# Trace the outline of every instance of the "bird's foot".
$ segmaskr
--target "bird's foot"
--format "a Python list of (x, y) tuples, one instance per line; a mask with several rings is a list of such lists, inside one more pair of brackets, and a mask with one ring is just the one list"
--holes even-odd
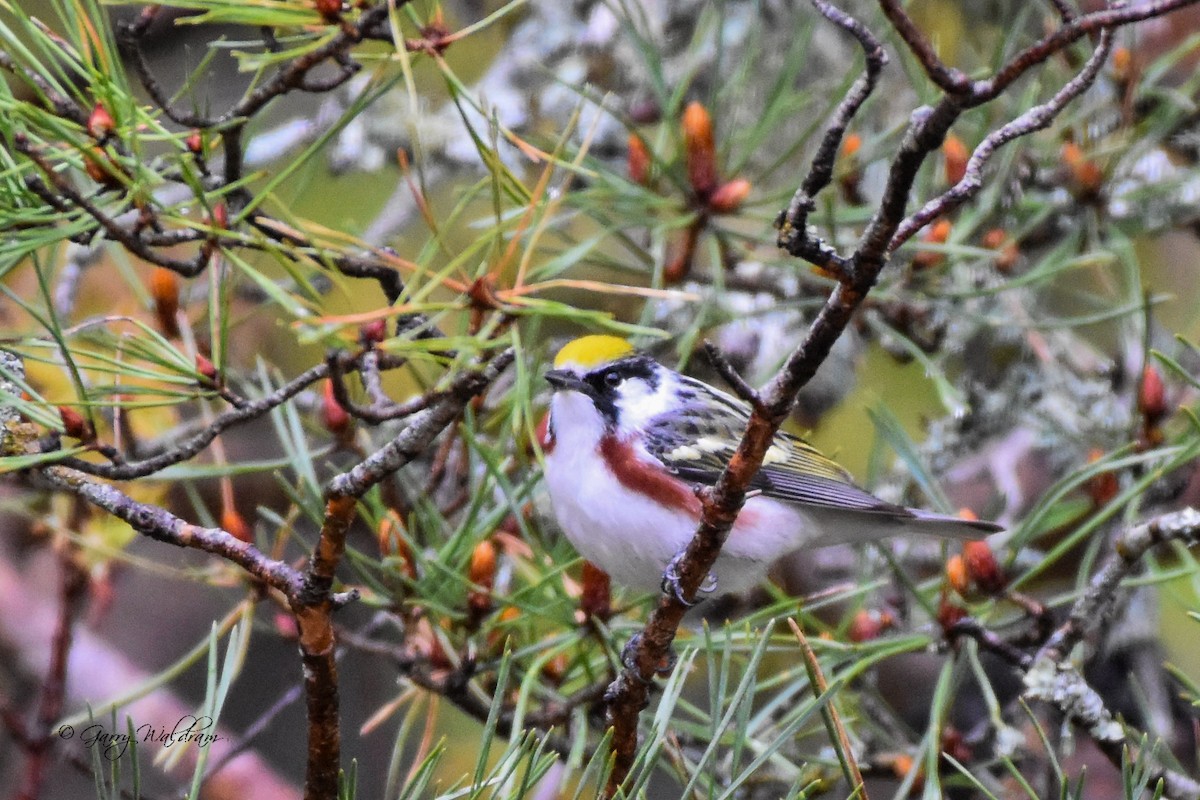
[[(650, 682), (642, 678), (638, 665), (637, 652), (640, 646), (642, 634), (636, 633), (631, 637), (622, 650), (621, 661), (625, 669), (632, 675), (645, 683)], [(659, 676), (666, 676), (670, 674), (677, 662), (677, 657), (672, 646), (655, 669), (655, 674)]]
[[(696, 605), (696, 600), (689, 601), (685, 598), (681, 584), (678, 568), (686, 552), (686, 548), (679, 551), (669, 562), (664, 572), (661, 587), (662, 592), (673, 595), (681, 604), (687, 607), (692, 607)], [(715, 574), (709, 572), (698, 588), (698, 593), (710, 594), (717, 590), (718, 584)]]

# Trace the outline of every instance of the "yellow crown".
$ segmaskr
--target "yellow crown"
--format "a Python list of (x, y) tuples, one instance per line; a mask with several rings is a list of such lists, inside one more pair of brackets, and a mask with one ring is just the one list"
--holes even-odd
[(554, 368), (559, 369), (571, 367), (587, 370), (599, 365), (617, 360), (634, 352), (634, 348), (624, 339), (609, 335), (590, 335), (575, 339), (561, 348), (554, 361)]

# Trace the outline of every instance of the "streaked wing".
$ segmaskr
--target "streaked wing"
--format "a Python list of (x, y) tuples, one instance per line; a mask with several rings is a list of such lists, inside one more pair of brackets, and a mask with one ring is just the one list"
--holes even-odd
[[(653, 421), (646, 431), (647, 450), (670, 470), (684, 480), (706, 485), (713, 485), (733, 454), (749, 420), (749, 408), (736, 399), (687, 378), (682, 378), (683, 406), (669, 417)], [(907, 509), (883, 501), (855, 485), (847, 472), (802, 440), (785, 433), (778, 433), (764, 459), (764, 465), (750, 485), (765, 495), (790, 502), (830, 508), (853, 509), (902, 517), (912, 516)]]

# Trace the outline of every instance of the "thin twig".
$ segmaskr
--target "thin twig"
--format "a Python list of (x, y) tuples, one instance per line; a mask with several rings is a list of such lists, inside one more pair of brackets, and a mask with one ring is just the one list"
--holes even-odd
[(457, 419), (465, 405), (486, 388), (514, 359), (513, 349), (506, 349), (478, 370), (465, 372), (452, 383), (446, 397), (413, 417), (397, 437), (347, 472), (336, 476), (327, 484), (325, 512), (321, 530), (297, 591), (287, 595), (299, 628), (299, 642), (303, 664), (308, 737), (305, 789), (305, 800), (321, 800), (337, 795), (340, 769), (340, 710), (334, 626), (332, 616), (338, 605), (332, 591), (336, 570), (344, 554), (346, 537), (360, 499), (368, 490), (419, 456), (450, 423)]
[(823, 0), (811, 0), (823, 16), (855, 37), (864, 53), (865, 68), (840, 103), (823, 137), (806, 176), (786, 209), (777, 220), (779, 246), (788, 252), (836, 273), (845, 269), (849, 264), (834, 249), (808, 233), (807, 217), (815, 209), (815, 196), (831, 182), (837, 157), (846, 130), (858, 111), (873, 92), (888, 58), (879, 39), (862, 23)]
[(706, 340), (703, 344), (706, 356), (710, 363), (732, 389), (738, 397), (756, 409), (760, 409), (761, 403), (758, 393), (737, 371), (715, 344)]
[(947, 67), (939, 58), (930, 42), (896, 0), (880, 0), (880, 7), (884, 14), (920, 64), (931, 81), (949, 95), (964, 95), (972, 90), (971, 80), (957, 68)]
[(1096, 77), (1106, 61), (1112, 47), (1112, 31), (1104, 28), (1101, 32), (1099, 43), (1082, 70), (1047, 102), (1030, 109), (984, 138), (971, 155), (962, 178), (952, 187), (905, 220), (896, 231), (887, 247), (890, 254), (933, 220), (951, 212), (976, 195), (983, 185), (983, 169), (997, 149), (1010, 141), (1049, 127), (1065, 106), (1093, 85)]
[(237, 565), (256, 578), (290, 596), (299, 592), (302, 576), (287, 563), (269, 558), (254, 546), (219, 528), (206, 528), (190, 524), (162, 508), (138, 502), (111, 485), (97, 482), (79, 471), (58, 465), (41, 468), (38, 474), (56, 488), (73, 494), (129, 524), (137, 532), (150, 538), (180, 547), (196, 549), (221, 557)]

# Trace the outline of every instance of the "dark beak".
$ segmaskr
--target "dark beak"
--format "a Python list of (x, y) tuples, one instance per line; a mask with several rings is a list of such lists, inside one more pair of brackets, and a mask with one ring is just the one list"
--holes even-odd
[(545, 373), (545, 378), (556, 391), (574, 391), (586, 394), (590, 394), (590, 387), (579, 377), (574, 373), (568, 370), (550, 370)]

